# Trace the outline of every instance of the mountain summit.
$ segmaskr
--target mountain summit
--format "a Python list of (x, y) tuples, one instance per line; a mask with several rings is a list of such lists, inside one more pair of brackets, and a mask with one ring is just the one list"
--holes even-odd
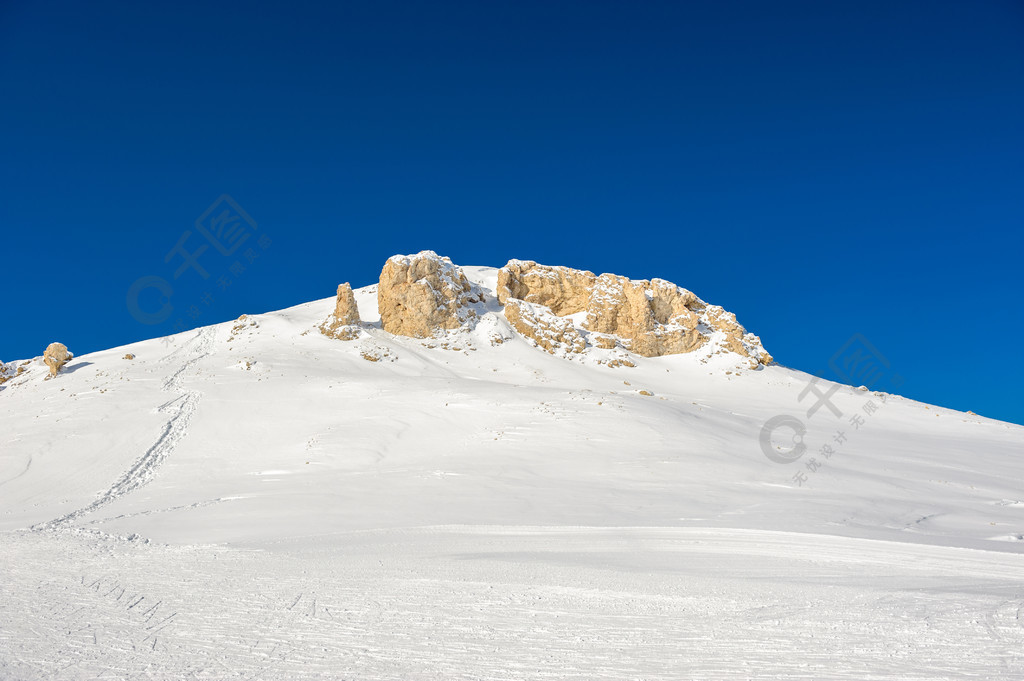
[(0, 375), (0, 677), (21, 679), (136, 678), (594, 679), (763, 678), (923, 678), (969, 672), (989, 678), (1022, 678), (1021, 584), (1024, 579), (1024, 428), (822, 379), (778, 365), (730, 313), (663, 279), (638, 280), (515, 259), (500, 268), (465, 266), (427, 251), (386, 260), (379, 283), (357, 288), (343, 282), (333, 297), (100, 352), (65, 356), (54, 377), (43, 357), (8, 363)]

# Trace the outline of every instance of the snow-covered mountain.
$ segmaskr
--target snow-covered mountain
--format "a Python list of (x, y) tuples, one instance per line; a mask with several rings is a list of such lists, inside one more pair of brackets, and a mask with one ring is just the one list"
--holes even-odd
[[(592, 278), (516, 260), (503, 270), (474, 266), (413, 273), (408, 259), (379, 284), (356, 289), (336, 297), (75, 358), (51, 381), (40, 358), (6, 364), (0, 404), (0, 678), (706, 679), (711, 678), (1024, 678), (1024, 428), (813, 377), (772, 363), (760, 342), (730, 315), (669, 283)], [(424, 338), (388, 332), (389, 319), (416, 313), (431, 321)], [(428, 292), (401, 288), (437, 275)]]

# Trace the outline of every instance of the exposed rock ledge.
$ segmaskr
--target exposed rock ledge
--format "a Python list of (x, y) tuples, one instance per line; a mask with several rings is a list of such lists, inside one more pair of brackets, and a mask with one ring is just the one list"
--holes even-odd
[[(769, 364), (772, 360), (757, 336), (747, 333), (732, 314), (717, 306), (707, 304), (690, 291), (662, 279), (634, 280), (612, 274), (596, 275), (592, 272), (557, 266), (545, 266), (532, 261), (512, 260), (498, 272), (497, 296), (512, 326), (551, 353), (557, 348), (570, 352), (579, 352), (583, 349), (572, 335), (560, 330), (566, 341), (552, 341), (554, 322), (523, 323), (524, 313), (519, 301), (546, 309), (558, 319), (572, 315), (584, 316), (581, 328), (590, 332), (589, 338), (596, 347), (612, 348), (620, 345), (633, 353), (648, 357), (693, 352), (714, 341), (723, 349), (751, 359), (754, 364)], [(543, 315), (534, 311), (532, 318), (542, 321)]]
[[(705, 302), (689, 291), (663, 279), (635, 280), (612, 274), (600, 274), (565, 267), (542, 265), (532, 261), (511, 260), (498, 271), (496, 294), (511, 327), (551, 354), (582, 353), (589, 346), (605, 349), (620, 348), (647, 358), (702, 350), (708, 354), (733, 352), (749, 359), (752, 367), (773, 362), (757, 336), (746, 332), (731, 312)], [(475, 304), (484, 302), (484, 292), (468, 280), (461, 268), (431, 250), (388, 258), (381, 273), (377, 293), (382, 330), (393, 334), (424, 339), (442, 332), (473, 325), (482, 309)], [(358, 336), (359, 316), (351, 286), (343, 283), (338, 289), (336, 310), (319, 328), (326, 335), (347, 340)]]

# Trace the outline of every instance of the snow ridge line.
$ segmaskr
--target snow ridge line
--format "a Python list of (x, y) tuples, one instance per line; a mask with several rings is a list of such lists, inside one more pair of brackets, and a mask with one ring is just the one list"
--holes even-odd
[(189, 424), (198, 406), (202, 393), (198, 391), (185, 391), (180, 387), (181, 377), (185, 371), (210, 354), (215, 332), (213, 326), (201, 330), (189, 345), (194, 345), (194, 356), (181, 365), (178, 369), (164, 380), (160, 390), (169, 391), (181, 391), (180, 395), (158, 407), (158, 412), (171, 414), (156, 442), (146, 450), (117, 481), (90, 504), (53, 520), (33, 525), (31, 529), (37, 531), (53, 530), (66, 527), (74, 521), (103, 507), (143, 486), (152, 480), (158, 467), (174, 449), (187, 432)]

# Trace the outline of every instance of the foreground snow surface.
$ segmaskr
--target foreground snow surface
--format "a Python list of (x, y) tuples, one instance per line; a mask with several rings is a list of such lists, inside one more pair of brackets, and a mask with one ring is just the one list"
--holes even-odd
[[(37, 359), (0, 388), (0, 679), (873, 679), (1024, 678), (1024, 428), (844, 386), (831, 397), (842, 418), (824, 408), (809, 418), (799, 396), (812, 377), (777, 366), (752, 371), (734, 355), (640, 358), (595, 349), (576, 359), (549, 356), (512, 333), (494, 308), (474, 329), (427, 341), (391, 337), (375, 326), (375, 290), (356, 291), (366, 329), (357, 341), (324, 338), (315, 328), (333, 309), (332, 299), (77, 358), (53, 381)], [(763, 455), (757, 438), (767, 418), (794, 414), (806, 423), (809, 454), (788, 465)], [(470, 277), (492, 290), (494, 271), (479, 268)], [(828, 442), (836, 445), (828, 459), (817, 453)], [(637, 367), (607, 365), (623, 357)]]

